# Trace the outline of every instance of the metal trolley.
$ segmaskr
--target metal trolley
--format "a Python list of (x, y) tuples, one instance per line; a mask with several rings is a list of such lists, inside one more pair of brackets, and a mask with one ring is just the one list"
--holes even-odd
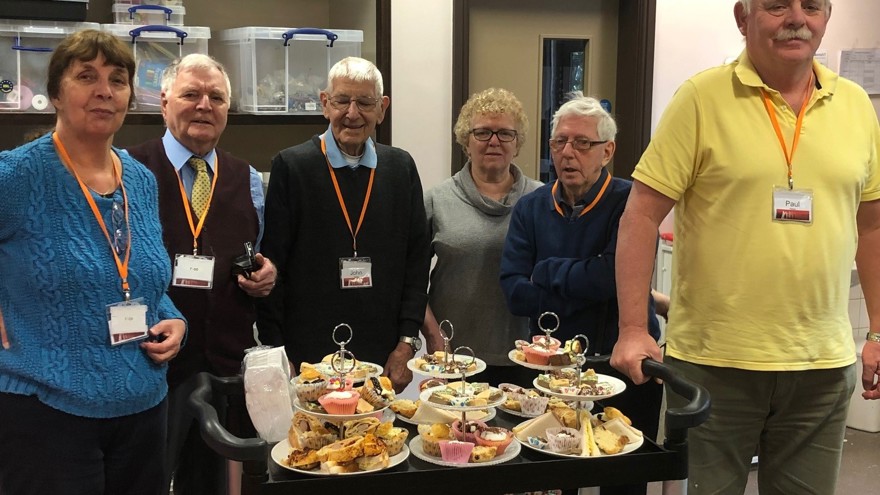
[[(552, 457), (530, 449), (523, 449), (517, 457), (503, 464), (462, 468), (451, 468), (428, 463), (412, 456), (399, 465), (387, 470), (350, 476), (308, 476), (286, 470), (270, 461), (271, 445), (260, 438), (239, 438), (229, 433), (218, 420), (218, 411), (222, 411), (227, 397), (244, 394), (241, 377), (220, 378), (203, 372), (198, 378), (198, 384), (188, 402), (199, 420), (202, 436), (210, 447), (225, 458), (242, 462), (241, 495), (262, 495), (304, 493), (341, 493), (354, 487), (361, 493), (417, 493), (421, 495), (448, 495), (451, 490), (460, 495), (476, 495), (512, 493), (560, 488), (573, 488), (662, 481), (664, 495), (686, 493), (687, 463), (687, 430), (704, 422), (709, 415), (710, 397), (704, 388), (681, 377), (661, 363), (647, 360), (642, 363), (645, 374), (661, 379), (677, 394), (690, 401), (684, 408), (668, 409), (665, 414), (665, 440), (662, 446), (647, 439), (639, 450), (626, 455), (585, 459)], [(509, 429), (518, 422), (500, 414), (492, 422)], [(416, 435), (415, 427), (406, 425), (410, 430), (410, 439)]]

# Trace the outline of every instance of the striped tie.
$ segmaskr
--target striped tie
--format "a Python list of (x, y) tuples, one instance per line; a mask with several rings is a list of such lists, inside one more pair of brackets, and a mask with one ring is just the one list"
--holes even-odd
[(202, 217), (208, 204), (211, 186), (207, 171), (207, 163), (202, 159), (193, 155), (187, 162), (195, 171), (195, 177), (191, 194), (191, 203), (195, 214), (200, 218)]

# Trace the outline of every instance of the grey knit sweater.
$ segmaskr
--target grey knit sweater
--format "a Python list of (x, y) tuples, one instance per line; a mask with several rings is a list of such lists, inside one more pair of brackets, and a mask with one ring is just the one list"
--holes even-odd
[(477, 356), (491, 365), (513, 365), (506, 355), (514, 346), (514, 340), (528, 338), (528, 318), (514, 316), (508, 311), (499, 283), (499, 271), (501, 255), (512, 209), (522, 196), (540, 187), (541, 183), (526, 177), (516, 165), (510, 164), (515, 181), (510, 193), (499, 202), (481, 195), (477, 189), (471, 175), (471, 164), (467, 163), (463, 170), (425, 193), (425, 206), (432, 239), (432, 253), (438, 258), (430, 276), (429, 303), (438, 321), (447, 319), (454, 325), (455, 335), (452, 341), (453, 347), (465, 345), (472, 348)]

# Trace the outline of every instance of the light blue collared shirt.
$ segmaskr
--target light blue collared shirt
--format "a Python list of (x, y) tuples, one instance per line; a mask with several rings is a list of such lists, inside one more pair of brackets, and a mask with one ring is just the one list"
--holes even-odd
[(372, 139), (368, 138), (365, 144), (364, 152), (359, 161), (356, 165), (350, 166), (338, 146), (333, 136), (331, 126), (327, 130), (322, 136), (325, 142), (327, 157), (332, 167), (336, 169), (347, 167), (355, 168), (358, 166), (363, 166), (375, 169), (377, 165), (377, 156), (374, 143)]
[[(196, 172), (186, 163), (193, 153), (184, 146), (167, 129), (162, 139), (166, 155), (181, 178), (185, 191), (190, 199)], [(250, 165), (250, 190), (252, 201), (258, 217), (259, 231), (255, 248), (259, 252), (260, 243), (262, 238), (264, 226), (264, 209), (265, 203), (261, 175)], [(213, 148), (207, 155), (200, 157), (207, 162), (209, 178), (213, 179), (217, 153)]]

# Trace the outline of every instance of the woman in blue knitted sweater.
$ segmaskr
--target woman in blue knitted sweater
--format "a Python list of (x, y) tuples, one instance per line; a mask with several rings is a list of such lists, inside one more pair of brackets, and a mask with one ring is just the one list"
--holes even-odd
[(177, 354), (185, 334), (185, 322), (165, 294), (171, 272), (162, 242), (155, 179), (140, 163), (111, 147), (113, 136), (122, 124), (133, 93), (134, 62), (129, 47), (110, 34), (89, 30), (70, 35), (54, 52), (50, 61), (47, 91), (56, 110), (56, 130), (28, 144), (0, 154), (0, 188), (4, 196), (0, 206), (0, 339), (0, 492), (7, 494), (155, 494), (161, 491), (165, 428), (166, 362)]

